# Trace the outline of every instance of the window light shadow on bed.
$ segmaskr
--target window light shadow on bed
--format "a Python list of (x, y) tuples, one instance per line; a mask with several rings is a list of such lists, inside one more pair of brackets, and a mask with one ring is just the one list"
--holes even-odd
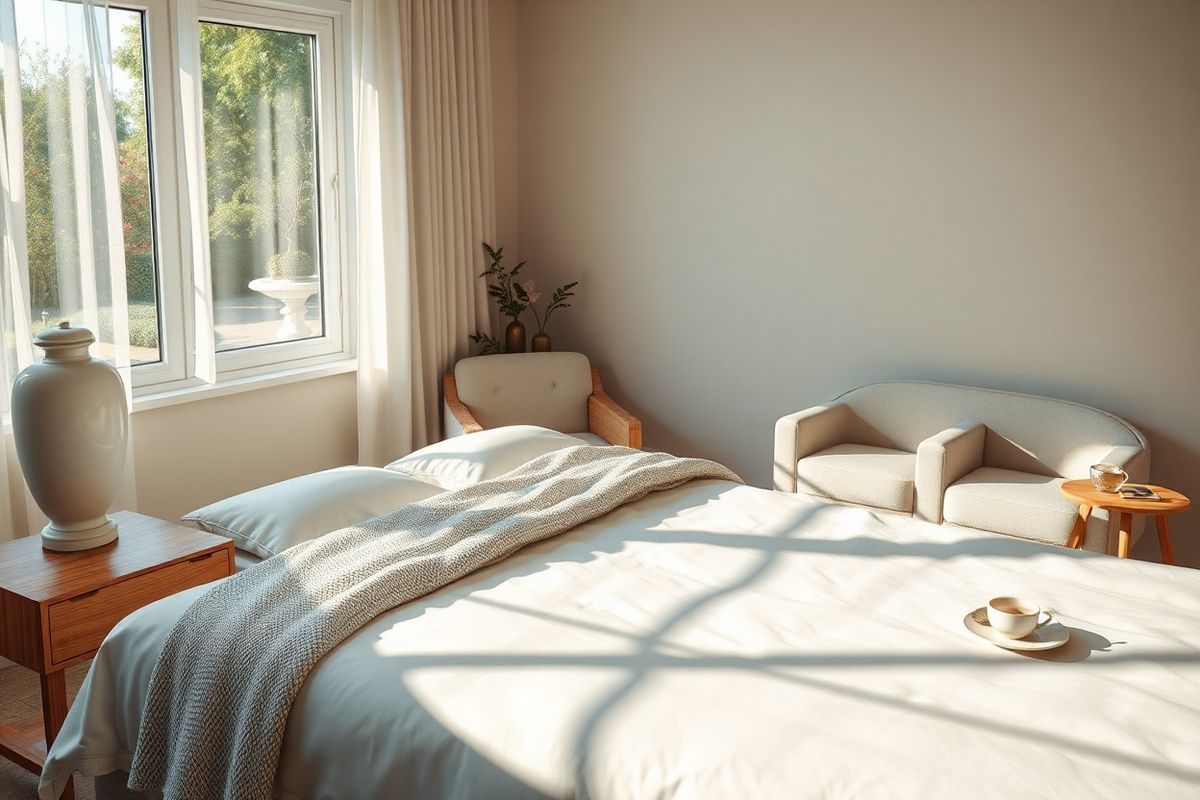
[[(1200, 771), (1183, 768), (1176, 764), (1167, 764), (1090, 742), (1085, 739), (1048, 733), (1008, 723), (992, 718), (984, 718), (947, 709), (915, 704), (883, 694), (792, 673), (780, 673), (782, 679), (868, 703), (909, 713), (939, 718), (969, 728), (976, 728), (1010, 737), (1025, 742), (1032, 741), (1042, 743), (1053, 750), (1093, 759), (1100, 762), (1125, 764), (1132, 768), (1164, 775), (1170, 777), (1181, 776), (1200, 781)], [(1195, 661), (1194, 657), (1177, 652), (1175, 661)], [(1145, 656), (1157, 661), (1162, 655)], [(1086, 735), (1087, 731), (1080, 731), (1081, 737)]]
[[(764, 546), (760, 536), (706, 532), (696, 532), (694, 541), (727, 547), (758, 549), (774, 553), (803, 553), (836, 554), (866, 558), (895, 556), (944, 560), (985, 556), (1019, 558), (1036, 558), (1047, 554), (1028, 546), (1039, 543), (1009, 537), (991, 536), (957, 540), (953, 542), (928, 542), (908, 543), (861, 536), (838, 539), (815, 539), (771, 540)], [(644, 541), (673, 541), (676, 537), (667, 533), (659, 535), (652, 531), (639, 538)], [(1104, 554), (1088, 551), (1069, 551), (1081, 558), (1110, 558)]]
[[(598, 703), (581, 728), (575, 749), (582, 765), (587, 763), (592, 735), (606, 715), (651, 672), (669, 670), (751, 670), (778, 680), (913, 714), (936, 717), (969, 728), (975, 728), (1025, 741), (1034, 740), (1060, 751), (1168, 775), (1180, 774), (1178, 766), (1169, 768), (1157, 762), (1069, 736), (1050, 734), (988, 718), (909, 702), (893, 697), (795, 672), (800, 668), (856, 668), (988, 664), (1000, 669), (1017, 669), (1053, 657), (1051, 653), (1023, 654), (1003, 663), (987, 655), (939, 654), (898, 655), (894, 653), (862, 654), (828, 653), (808, 655), (719, 656), (692, 650), (688, 653), (615, 654), (605, 653), (541, 653), (534, 655), (516, 655), (500, 653), (400, 654), (392, 655), (402, 663), (409, 660), (413, 669), (461, 668), (500, 669), (556, 668), (606, 668), (629, 670), (630, 676), (621, 686)], [(574, 620), (556, 614), (468, 597), (467, 602), (485, 603), (498, 608), (632, 640), (652, 648), (654, 636), (639, 636), (608, 626)], [(1110, 668), (1133, 661), (1155, 664), (1196, 663), (1198, 657), (1188, 652), (1157, 651), (1110, 655), (1101, 663)], [(1106, 650), (1111, 643), (1096, 634), (1072, 628), (1072, 636), (1099, 639), (1088, 646), (1093, 650)], [(1200, 780), (1200, 771), (1184, 771), (1185, 777)], [(671, 650), (688, 651), (687, 646), (671, 643)]]
[[(1063, 734), (1047, 733), (976, 715), (906, 701), (861, 687), (818, 678), (806, 670), (860, 669), (939, 665), (989, 664), (1000, 670), (1022, 669), (1047, 661), (1080, 661), (1099, 651), (1105, 656), (1088, 668), (1111, 668), (1132, 662), (1161, 664), (1197, 662), (1197, 655), (1185, 651), (1121, 652), (1104, 636), (1073, 627), (1074, 648), (1054, 653), (997, 656), (989, 652), (909, 653), (767, 653), (748, 655), (709, 653), (668, 639), (671, 633), (718, 601), (755, 586), (773, 571), (781, 555), (797, 553), (845, 554), (867, 558), (902, 555), (941, 560), (965, 555), (949, 545), (936, 542), (908, 544), (856, 537), (841, 540), (796, 538), (795, 533), (838, 506), (822, 504), (803, 508), (774, 534), (761, 536), (649, 527), (639, 541), (696, 543), (761, 551), (740, 574), (669, 612), (650, 631), (638, 632), (482, 597), (480, 586), (468, 587), (452, 601), (486, 605), (495, 609), (624, 639), (634, 648), (627, 652), (564, 653), (413, 652), (412, 641), (388, 644), (385, 631), (375, 649), (404, 671), (449, 668), (507, 669), (552, 668), (613, 669), (627, 674), (595, 702), (580, 722), (573, 746), (581, 785), (588, 785), (589, 759), (596, 745), (595, 738), (607, 718), (628, 701), (651, 674), (667, 670), (744, 670), (892, 711), (936, 717), (964, 727), (1046, 745), (1085, 758), (1121, 763), (1148, 772), (1166, 772), (1166, 767), (1148, 759)], [(990, 555), (1031, 556), (1038, 552), (1016, 540), (982, 537), (977, 542)], [(508, 572), (487, 582), (493, 586), (515, 577)], [(1200, 771), (1190, 776), (1200, 781)]]

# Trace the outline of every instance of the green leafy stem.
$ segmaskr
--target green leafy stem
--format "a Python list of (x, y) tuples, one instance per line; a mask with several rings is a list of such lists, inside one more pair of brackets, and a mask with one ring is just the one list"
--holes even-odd
[(495, 249), (485, 242), (481, 244), (489, 260), (488, 266), (480, 276), (493, 279), (488, 286), (488, 295), (497, 301), (501, 313), (513, 320), (517, 320), (528, 304), (527, 300), (522, 300), (514, 289), (514, 280), (526, 263), (522, 261), (510, 270), (502, 267), (503, 248)]
[[(554, 290), (544, 311), (539, 314), (536, 304), (542, 296), (536, 291), (533, 281), (520, 282), (515, 280), (527, 262), (522, 261), (510, 270), (503, 266), (503, 248), (495, 248), (483, 241), (482, 246), (489, 262), (487, 267), (480, 277), (489, 278), (487, 291), (489, 296), (496, 301), (501, 313), (515, 322), (526, 309), (531, 310), (537, 323), (537, 333), (542, 335), (553, 313), (561, 309), (573, 307), (570, 301), (575, 295), (574, 289), (579, 281), (572, 281)], [(482, 355), (504, 352), (502, 345), (498, 339), (477, 331), (468, 338), (479, 347)]]
[(543, 315), (539, 315), (535, 303), (540, 296), (532, 293), (527, 289), (527, 285), (515, 284), (514, 290), (520, 299), (525, 302), (533, 313), (538, 324), (538, 333), (544, 333), (545, 327), (554, 311), (564, 308), (570, 308), (572, 304), (566, 301), (575, 295), (574, 288), (579, 281), (573, 281), (558, 288), (552, 293), (550, 301)]
[(503, 352), (503, 347), (499, 339), (488, 335), (479, 331), (477, 331), (469, 336), (470, 340), (480, 347), (480, 355), (499, 354)]

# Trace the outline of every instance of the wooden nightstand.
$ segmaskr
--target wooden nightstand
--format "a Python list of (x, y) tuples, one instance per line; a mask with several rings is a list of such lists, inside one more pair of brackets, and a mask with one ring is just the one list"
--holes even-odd
[(40, 773), (48, 748), (60, 729), (67, 712), (64, 668), (92, 657), (109, 631), (129, 613), (173, 593), (227, 576), (234, 572), (234, 548), (231, 540), (132, 512), (118, 512), (112, 516), (119, 523), (119, 539), (109, 545), (82, 552), (54, 552), (43, 549), (37, 535), (0, 545), (0, 655), (36, 672), (40, 675), (44, 730), (21, 730), (9, 725), (0, 725), (0, 755), (35, 773)]

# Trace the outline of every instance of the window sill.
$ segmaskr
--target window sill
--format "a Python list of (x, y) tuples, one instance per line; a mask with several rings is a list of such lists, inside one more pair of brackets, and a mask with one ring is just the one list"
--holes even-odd
[(198, 384), (144, 394), (133, 398), (133, 413), (172, 406), (199, 400), (214, 398), (353, 372), (357, 370), (357, 361), (353, 358), (343, 358), (335, 361), (278, 371), (266, 374), (221, 381), (216, 384)]

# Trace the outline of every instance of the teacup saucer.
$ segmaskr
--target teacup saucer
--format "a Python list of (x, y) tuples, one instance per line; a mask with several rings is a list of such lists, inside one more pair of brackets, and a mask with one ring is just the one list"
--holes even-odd
[(1029, 635), (1021, 639), (1013, 639), (1002, 635), (992, 628), (988, 620), (985, 607), (981, 607), (965, 615), (963, 620), (965, 627), (972, 633), (993, 644), (1006, 649), (1026, 651), (1047, 650), (1061, 646), (1069, 640), (1069, 629), (1057, 622), (1051, 622), (1036, 629)]

